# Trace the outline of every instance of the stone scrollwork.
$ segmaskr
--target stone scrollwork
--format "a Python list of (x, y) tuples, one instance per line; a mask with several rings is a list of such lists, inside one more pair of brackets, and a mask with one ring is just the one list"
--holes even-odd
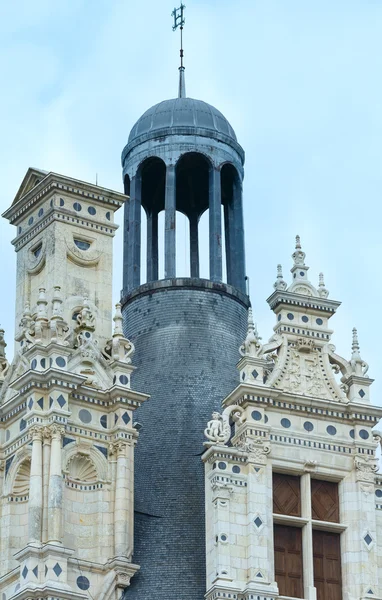
[(238, 404), (225, 408), (222, 414), (215, 412), (212, 413), (212, 419), (208, 422), (207, 427), (204, 431), (204, 434), (208, 441), (204, 442), (205, 446), (209, 447), (213, 445), (226, 445), (230, 439), (231, 435), (230, 417), (236, 422), (240, 423), (244, 422), (242, 415), (244, 411)]
[(239, 443), (237, 447), (248, 454), (248, 458), (249, 462), (253, 462), (258, 464), (265, 465), (267, 460), (267, 456), (271, 453), (271, 446), (269, 441), (263, 438), (258, 437), (254, 439), (247, 439), (243, 440)]
[(356, 472), (356, 480), (368, 483), (374, 482), (375, 475), (378, 471), (378, 462), (375, 457), (371, 456), (360, 455), (355, 457), (354, 461)]

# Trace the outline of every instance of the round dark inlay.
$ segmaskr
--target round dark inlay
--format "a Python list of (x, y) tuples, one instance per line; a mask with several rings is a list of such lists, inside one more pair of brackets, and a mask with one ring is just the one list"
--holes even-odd
[(78, 414), (79, 418), (83, 423), (87, 424), (91, 422), (92, 420), (92, 416), (90, 412), (86, 409), (81, 409)]
[(59, 356), (59, 357), (56, 358), (56, 362), (57, 366), (61, 367), (61, 368), (65, 367), (66, 363), (66, 362), (64, 358)]
[(369, 437), (369, 432), (366, 430), (364, 429), (362, 429), (359, 431), (359, 435), (362, 439), (367, 440)]
[(33, 216), (31, 216), (28, 221), (28, 224), (31, 225), (32, 225), (34, 220)]
[(282, 320), (281, 319), (281, 312), (278, 316), (278, 321)]
[(316, 321), (317, 325), (321, 325), (323, 324), (323, 320), (321, 318), (317, 318)]
[(260, 421), (262, 419), (262, 415), (259, 411), (255, 410), (251, 413), (252, 418), (256, 421)]
[(88, 578), (84, 576), (79, 576), (76, 581), (78, 588), (85, 591), (88, 590), (90, 586), (90, 582)]
[(219, 469), (224, 470), (225, 470), (227, 466), (225, 462), (219, 462), (218, 465)]
[(382, 498), (382, 489), (378, 489), (375, 491), (375, 495), (380, 498), (381, 496)]
[(36, 369), (37, 364), (37, 360), (35, 359), (34, 358), (31, 362), (31, 369), (34, 370)]
[(44, 209), (42, 208), (40, 208), (38, 212), (38, 217), (41, 217), (44, 213)]
[(331, 425), (327, 426), (326, 430), (329, 435), (336, 435), (337, 431), (335, 427)]
[(311, 432), (314, 428), (314, 427), (313, 423), (312, 423), (308, 421), (307, 420), (304, 424), (304, 429), (309, 432)]
[(289, 419), (285, 418), (283, 418), (282, 420), (281, 418), (281, 423), (282, 427), (287, 428), (289, 428), (291, 425), (291, 423)]
[(111, 214), (110, 212), (106, 212), (106, 219), (110, 221), (111, 219)]
[(287, 316), (287, 317), (289, 320), (293, 320), (294, 319), (294, 315), (292, 313), (288, 313)]
[(305, 314), (303, 317), (302, 315), (302, 320), (305, 324), (306, 323), (310, 320), (309, 319)]
[(82, 207), (80, 203), (76, 202), (73, 205), (74, 210), (78, 212), (82, 210)]
[(235, 465), (232, 468), (232, 472), (235, 473), (240, 473), (241, 470), (239, 466)]
[(100, 418), (100, 423), (103, 428), (107, 428), (107, 415), (102, 415)]
[(349, 432), (349, 436), (353, 439), (355, 438), (355, 430), (353, 429), (352, 428)]
[(89, 206), (88, 208), (88, 212), (90, 215), (94, 215), (96, 214), (96, 210), (93, 206)]
[(228, 540), (227, 539), (227, 536), (224, 534), (221, 535), (221, 540), (224, 541)]
[(120, 375), (119, 378), (120, 383), (123, 385), (127, 385), (128, 383), (128, 377), (125, 375)]
[(302, 271), (300, 271), (300, 276), (304, 276), (306, 274)]
[(63, 207), (65, 203), (63, 198), (60, 198), (60, 199), (59, 203), (61, 207)]

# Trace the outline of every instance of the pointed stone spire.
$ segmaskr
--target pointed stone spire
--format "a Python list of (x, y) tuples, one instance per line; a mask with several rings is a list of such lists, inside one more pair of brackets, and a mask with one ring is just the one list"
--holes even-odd
[(115, 314), (113, 318), (114, 324), (113, 338), (114, 337), (124, 337), (122, 323), (123, 325), (123, 320), (121, 310), (121, 305), (122, 304), (118, 303), (115, 306)]
[(243, 344), (240, 348), (240, 354), (243, 356), (251, 356), (253, 357), (258, 356), (261, 346), (260, 342), (261, 338), (258, 334), (257, 327), (254, 323), (253, 316), (252, 308), (249, 306), (248, 312), (248, 316), (247, 335), (245, 340)]
[(5, 351), (5, 349), (7, 345), (4, 339), (4, 335), (5, 333), (4, 329), (0, 328), (0, 383), (1, 385), (3, 380), (9, 367), (9, 364), (6, 358)]
[(329, 294), (329, 291), (326, 289), (324, 281), (324, 274), (321, 272), (319, 275), (319, 280), (318, 293), (320, 297), (327, 298)]
[(354, 373), (359, 376), (365, 376), (368, 369), (368, 365), (361, 357), (360, 353), (360, 349), (358, 337), (358, 333), (356, 328), (353, 328), (352, 333), (352, 354), (350, 363)]
[(298, 280), (308, 282), (307, 273), (309, 267), (305, 265), (305, 254), (302, 250), (300, 236), (296, 234), (296, 241), (295, 250), (292, 256), (294, 264), (291, 270), (294, 280)]
[(277, 268), (277, 278), (275, 283), (274, 284), (274, 288), (277, 290), (284, 290), (287, 288), (287, 284), (283, 279), (282, 269), (282, 265), (278, 263)]
[(179, 67), (179, 83), (178, 94), (178, 98), (185, 98), (186, 96), (185, 77), (185, 68), (186, 67), (183, 66)]

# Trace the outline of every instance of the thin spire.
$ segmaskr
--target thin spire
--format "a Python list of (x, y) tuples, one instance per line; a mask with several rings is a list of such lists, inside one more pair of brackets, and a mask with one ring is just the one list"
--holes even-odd
[(357, 356), (359, 356), (360, 346), (359, 347), (358, 333), (356, 328), (353, 328), (352, 333), (352, 357), (354, 358)]
[(277, 278), (274, 287), (277, 290), (285, 290), (287, 287), (287, 283), (283, 280), (282, 265), (278, 263), (277, 268)]
[(180, 27), (180, 56), (179, 79), (178, 98), (182, 98), (186, 97), (185, 80), (185, 68), (183, 62), (184, 55), (183, 46), (183, 30), (185, 22), (184, 13), (185, 6), (182, 2), (179, 8), (174, 8), (171, 14), (174, 18), (173, 31)]
[(326, 289), (324, 279), (324, 275), (321, 271), (321, 273), (319, 273), (319, 280), (318, 293), (320, 297), (327, 298), (329, 294), (329, 291)]

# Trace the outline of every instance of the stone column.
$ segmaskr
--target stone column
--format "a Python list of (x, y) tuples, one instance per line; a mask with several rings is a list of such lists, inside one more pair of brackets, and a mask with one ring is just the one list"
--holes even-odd
[(221, 212), (221, 183), (220, 170), (211, 167), (209, 175), (209, 227), (210, 249), (210, 279), (213, 281), (222, 281), (222, 235)]
[(246, 293), (245, 270), (245, 256), (244, 233), (243, 213), (242, 192), (242, 184), (238, 176), (233, 183), (233, 200), (234, 234), (234, 261), (231, 265), (231, 271), (234, 284), (241, 292)]
[(234, 241), (233, 222), (233, 214), (232, 203), (230, 202), (224, 205), (224, 219), (225, 241), (226, 257), (226, 261), (227, 283), (233, 286), (233, 277), (232, 270), (231, 266), (234, 261), (232, 256), (233, 252)]
[(42, 541), (46, 542), (48, 538), (48, 509), (49, 487), (50, 456), (51, 452), (51, 434), (49, 428), (45, 427), (43, 431), (43, 513), (42, 536)]
[(199, 278), (199, 258), (198, 235), (198, 223), (199, 219), (197, 214), (195, 213), (189, 217), (190, 225), (190, 271), (191, 277)]
[(128, 239), (127, 258), (127, 280), (128, 292), (140, 285), (140, 273), (141, 267), (140, 263), (141, 255), (141, 190), (142, 186), (141, 175), (142, 174), (138, 173), (131, 179), (130, 196), (128, 214), (129, 225), (127, 235)]
[(132, 555), (133, 525), (133, 515), (129, 509), (132, 505), (131, 500), (133, 492), (131, 485), (130, 469), (132, 468), (132, 462), (129, 458), (129, 446), (123, 442), (117, 442), (114, 447), (117, 456), (115, 494), (114, 521), (114, 535), (115, 557), (121, 557), (128, 558)]
[(158, 280), (158, 213), (152, 212), (147, 215), (147, 282), (155, 281)]
[(51, 445), (50, 468), (48, 498), (48, 541), (52, 543), (62, 544), (62, 520), (63, 498), (62, 463), (62, 436), (64, 433), (64, 428), (56, 425), (52, 425), (51, 430), (52, 438)]
[(42, 427), (35, 426), (31, 428), (32, 442), (32, 453), (30, 477), (29, 502), (28, 509), (28, 538), (29, 542), (40, 543), (42, 534), (43, 493), (42, 490)]
[(316, 600), (316, 590), (314, 586), (313, 544), (313, 535), (311, 521), (312, 512), (311, 509), (311, 488), (310, 473), (306, 473), (301, 476), (301, 516), (306, 519), (309, 519), (309, 523), (302, 528), (303, 565), (303, 569), (304, 597), (308, 600)]
[(164, 278), (174, 278), (176, 275), (176, 179), (175, 166), (171, 165), (167, 165), (166, 170), (165, 193), (165, 261)]

